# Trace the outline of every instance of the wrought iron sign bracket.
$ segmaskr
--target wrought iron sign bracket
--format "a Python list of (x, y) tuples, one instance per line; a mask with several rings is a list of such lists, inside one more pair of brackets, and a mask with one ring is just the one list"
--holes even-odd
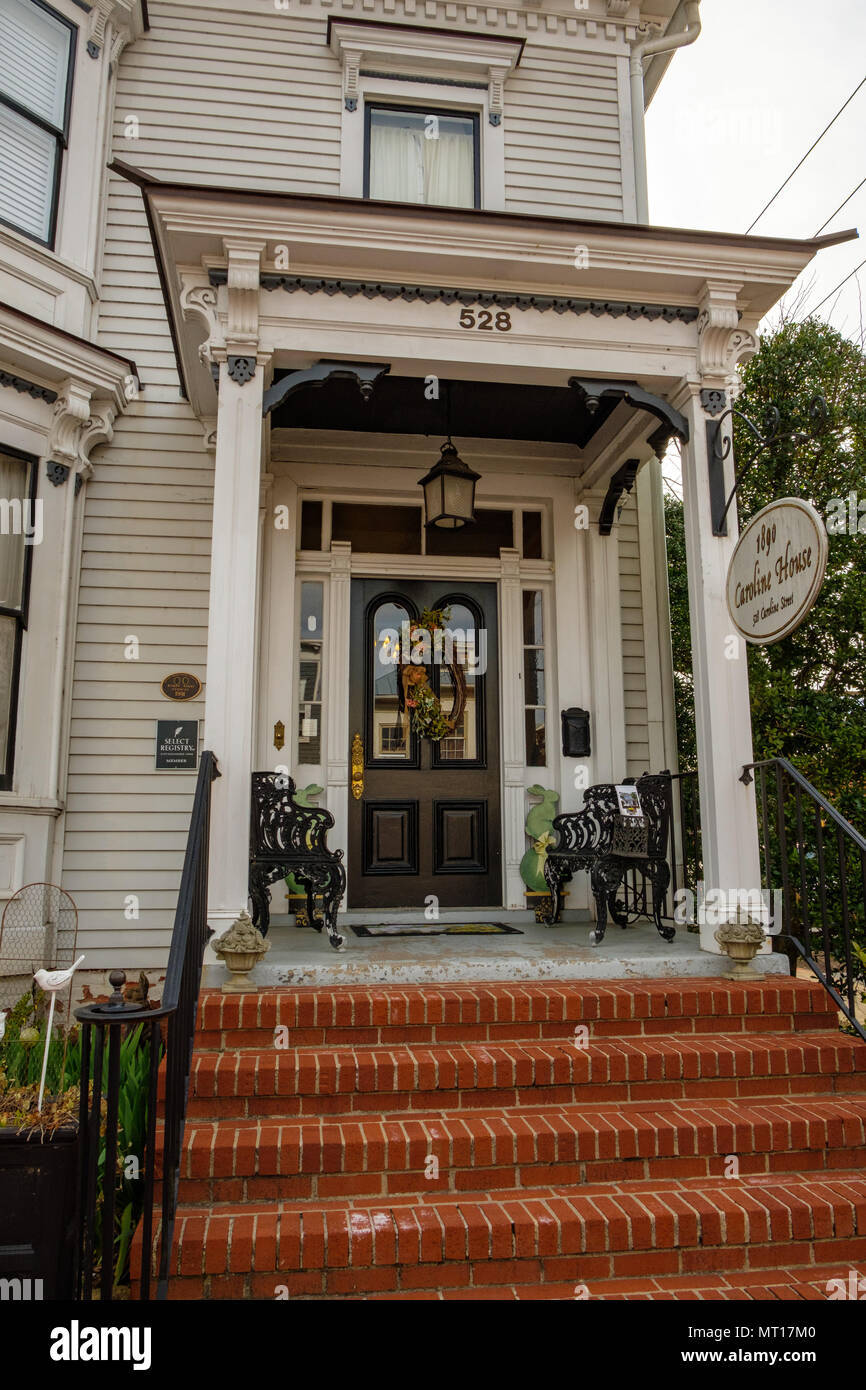
[(379, 379), (390, 371), (390, 364), (373, 364), (323, 360), (309, 368), (291, 372), (277, 381), (265, 392), (263, 400), (263, 415), (266, 416), (296, 391), (306, 386), (320, 387), (333, 378), (354, 379), (357, 383), (364, 401), (369, 400)]
[[(794, 431), (786, 435), (780, 434), (781, 416), (778, 408), (772, 404), (767, 410), (763, 432), (749, 417), (735, 407), (729, 407), (719, 414), (716, 401), (708, 402), (703, 397), (719, 393), (702, 393), (703, 408), (719, 418), (706, 421), (710, 503), (713, 536), (728, 536), (727, 514), (740, 486), (764, 450), (774, 443), (786, 440), (794, 444), (803, 444), (811, 437), (806, 431)], [(724, 467), (732, 449), (732, 436), (723, 432), (725, 419), (741, 419), (758, 443), (758, 451), (751, 461), (735, 474), (733, 487), (726, 499)], [(817, 395), (809, 403), (809, 417), (815, 433), (825, 426), (830, 414), (823, 396)]]

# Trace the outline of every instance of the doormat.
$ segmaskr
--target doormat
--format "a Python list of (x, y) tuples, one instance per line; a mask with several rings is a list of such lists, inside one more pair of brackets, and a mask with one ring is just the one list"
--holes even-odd
[(362, 937), (420, 936), (451, 935), (479, 935), (524, 934), (520, 929), (498, 922), (481, 922), (477, 923), (439, 923), (358, 925), (350, 924), (355, 935)]

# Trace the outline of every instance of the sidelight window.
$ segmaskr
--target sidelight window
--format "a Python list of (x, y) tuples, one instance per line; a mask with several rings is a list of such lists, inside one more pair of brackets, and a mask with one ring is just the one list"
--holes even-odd
[(323, 639), (323, 601), (324, 587), (322, 581), (303, 581), (301, 585), (300, 607), (301, 613), (298, 660), (298, 764), (320, 766), (322, 761), (322, 709)]
[(522, 593), (523, 615), (523, 662), (524, 696), (525, 753), (527, 766), (546, 766), (547, 690), (543, 590), (527, 589)]

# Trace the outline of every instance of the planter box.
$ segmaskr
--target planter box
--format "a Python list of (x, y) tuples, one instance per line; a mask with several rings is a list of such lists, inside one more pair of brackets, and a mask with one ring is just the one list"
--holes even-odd
[(77, 1129), (73, 1125), (40, 1138), (38, 1132), (27, 1137), (19, 1131), (0, 1127), (0, 1211), (2, 1215), (2, 1236), (0, 1240), (0, 1279), (21, 1281), (15, 1293), (6, 1284), (7, 1298), (65, 1300), (74, 1299), (77, 1240), (77, 1180), (79, 1141)]

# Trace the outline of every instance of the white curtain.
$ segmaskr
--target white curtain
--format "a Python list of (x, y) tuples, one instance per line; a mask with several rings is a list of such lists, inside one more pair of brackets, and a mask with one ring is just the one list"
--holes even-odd
[[(6, 520), (8, 534), (0, 533), (0, 607), (20, 608), (22, 598), (22, 582), (24, 558), (24, 544), (23, 525), (31, 519), (24, 506), (29, 466), (23, 461), (0, 453), (0, 498), (12, 503), (17, 498), (21, 508), (20, 514), (11, 505), (0, 514), (0, 525)], [(21, 516), (17, 535), (12, 533), (12, 527)]]
[(440, 130), (437, 138), (428, 138), (423, 130), (373, 123), (371, 128), (370, 169), (370, 197), (377, 199), (455, 206), (474, 206), (474, 152), (472, 136), (465, 134), (452, 134)]

